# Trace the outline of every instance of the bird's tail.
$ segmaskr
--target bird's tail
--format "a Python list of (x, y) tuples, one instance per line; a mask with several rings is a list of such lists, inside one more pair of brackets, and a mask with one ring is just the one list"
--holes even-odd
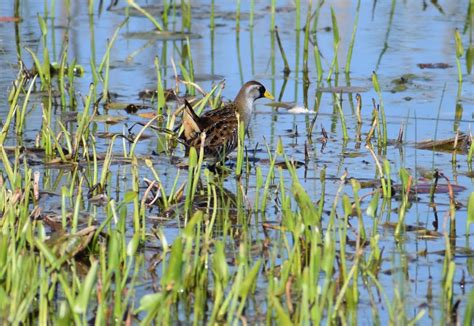
[(195, 112), (189, 102), (185, 99), (185, 104), (183, 116), (183, 122), (184, 132), (183, 134), (186, 140), (187, 139), (193, 138), (196, 133), (200, 134), (203, 128), (202, 127), (201, 119)]

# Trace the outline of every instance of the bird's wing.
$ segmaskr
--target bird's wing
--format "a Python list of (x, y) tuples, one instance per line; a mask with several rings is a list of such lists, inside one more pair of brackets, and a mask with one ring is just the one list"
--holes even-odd
[(222, 152), (224, 149), (227, 154), (235, 148), (237, 138), (237, 134), (238, 124), (236, 116), (230, 116), (226, 119), (217, 121), (203, 130), (206, 134), (206, 138), (204, 144), (206, 152)]

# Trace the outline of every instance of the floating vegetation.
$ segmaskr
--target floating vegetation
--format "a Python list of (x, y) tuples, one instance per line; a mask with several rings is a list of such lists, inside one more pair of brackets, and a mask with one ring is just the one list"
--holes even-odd
[(428, 140), (416, 143), (415, 145), (418, 149), (422, 149), (435, 151), (448, 152), (450, 153), (454, 151), (460, 153), (467, 154), (472, 142), (471, 136), (464, 134), (460, 134), (448, 139), (438, 140)]
[(445, 69), (450, 68), (453, 66), (447, 63), (420, 63), (416, 65), (422, 69)]
[(123, 34), (127, 38), (134, 38), (132, 39), (150, 40), (171, 41), (191, 39), (196, 39), (201, 37), (199, 34), (186, 32), (180, 32), (160, 31), (156, 31), (140, 32), (130, 32)]
[(392, 84), (396, 85), (391, 90), (392, 93), (401, 92), (407, 90), (409, 86), (413, 84), (413, 80), (417, 79), (418, 77), (414, 74), (405, 74), (399, 78), (392, 80)]

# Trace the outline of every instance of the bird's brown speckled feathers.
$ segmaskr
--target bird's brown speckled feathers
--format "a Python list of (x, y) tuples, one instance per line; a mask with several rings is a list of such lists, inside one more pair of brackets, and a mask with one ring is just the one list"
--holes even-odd
[(250, 81), (243, 85), (233, 102), (229, 103), (218, 109), (205, 112), (202, 116), (197, 116), (190, 104), (186, 102), (182, 121), (183, 131), (181, 137), (188, 147), (194, 147), (199, 150), (201, 143), (201, 134), (205, 132), (204, 151), (205, 158), (217, 161), (224, 159), (231, 152), (237, 147), (238, 127), (237, 113), (244, 128), (247, 128), (253, 111), (253, 105), (255, 100), (263, 97), (273, 99), (273, 97), (265, 88), (262, 84), (256, 81)]

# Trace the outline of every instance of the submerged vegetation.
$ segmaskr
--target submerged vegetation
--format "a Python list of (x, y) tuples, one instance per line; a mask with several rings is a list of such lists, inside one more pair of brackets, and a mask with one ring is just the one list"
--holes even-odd
[[(212, 1), (163, 1), (150, 5), (132, 0), (116, 4), (90, 0), (86, 9), (79, 3), (48, 1), (35, 9), (43, 11), (32, 16), (20, 0), (13, 0), (8, 13), (1, 13), (0, 24), (16, 29), (11, 40), (0, 32), (0, 63), (6, 72), (0, 81), (4, 99), (0, 105), (0, 320), (14, 324), (104, 324), (115, 323), (274, 324), (413, 324), (423, 322), (471, 325), (474, 317), (474, 252), (471, 238), (474, 209), (472, 159), (474, 148), (469, 125), (474, 101), (472, 73), (474, 1), (460, 1), (454, 9), (434, 1), (425, 4), (418, 18), (430, 14), (445, 17), (450, 9), (456, 26), (443, 48), (452, 55), (447, 63), (414, 62), (415, 74), (402, 74), (403, 61), (384, 72), (384, 56), (391, 58), (398, 19), (394, 12), (410, 4), (354, 1), (350, 24), (342, 18), (340, 1), (311, 0), (284, 6), (276, 1), (223, 4)], [(248, 134), (240, 123), (236, 150), (218, 170), (208, 165), (203, 147), (185, 148), (179, 136), (182, 110), (188, 101), (197, 114), (222, 107), (249, 77), (261, 80), (277, 99), (255, 113)], [(376, 44), (370, 37), (359, 48), (362, 21), (371, 17), (384, 27), (372, 33), (382, 33), (370, 70), (357, 66), (366, 60), (357, 53)], [(74, 36), (90, 44), (78, 51)], [(447, 78), (437, 82), (437, 71), (446, 70)], [(429, 114), (416, 108), (429, 100)], [(444, 106), (455, 100), (453, 116)], [(24, 25), (36, 31), (34, 41)], [(201, 49), (203, 39), (211, 49)], [(433, 140), (418, 140), (430, 134)]]

